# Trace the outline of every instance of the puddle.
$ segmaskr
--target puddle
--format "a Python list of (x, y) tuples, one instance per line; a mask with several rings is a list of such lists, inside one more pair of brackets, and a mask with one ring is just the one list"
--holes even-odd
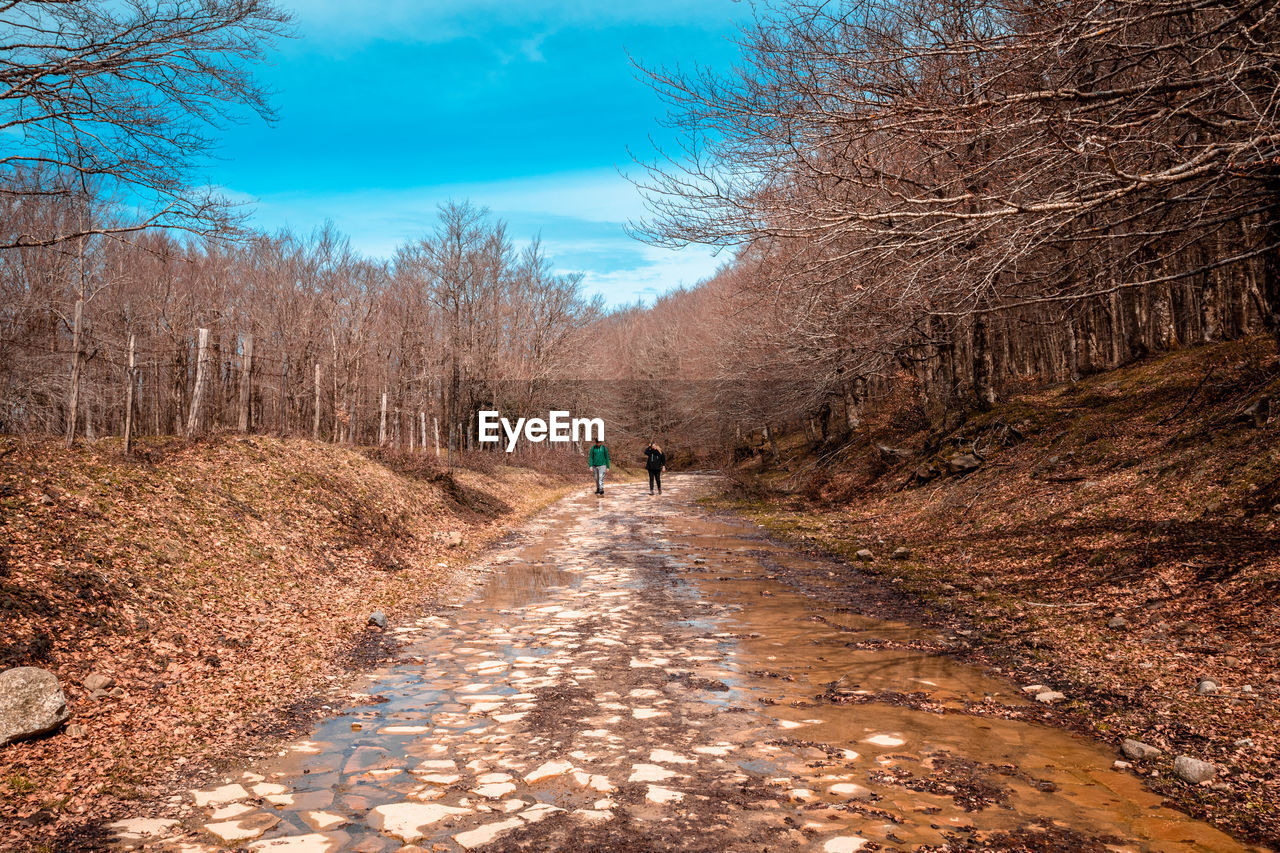
[(732, 850), (978, 849), (1225, 851), (1252, 849), (1169, 808), (1128, 773), (1112, 771), (1112, 751), (1066, 732), (1007, 717), (1034, 708), (1015, 685), (926, 650), (935, 633), (832, 609), (769, 577), (783, 568), (801, 567), (820, 577), (837, 568), (759, 539), (749, 525), (699, 514), (690, 500), (706, 481), (678, 476), (660, 499), (635, 486), (612, 486), (603, 500), (587, 493), (561, 503), (488, 559), (484, 586), (462, 605), (396, 628), (404, 661), (378, 672), (359, 688), (371, 701), (323, 724), (272, 762), (250, 768), (222, 803), (206, 805), (169, 843), (271, 850), (395, 851), (407, 842), (434, 851), (583, 849)]

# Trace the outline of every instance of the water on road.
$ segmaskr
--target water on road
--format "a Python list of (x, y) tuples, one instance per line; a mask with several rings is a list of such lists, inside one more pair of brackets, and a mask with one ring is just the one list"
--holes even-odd
[[(124, 845), (189, 850), (240, 848), (276, 851), (626, 850), (631, 851), (1080, 850), (1225, 851), (1246, 849), (1214, 829), (1167, 808), (1132, 775), (1110, 769), (1115, 756), (1106, 746), (1027, 720), (1037, 708), (1016, 685), (928, 650), (936, 633), (831, 604), (850, 570), (769, 542), (751, 525), (701, 513), (692, 498), (710, 487), (704, 477), (672, 477), (666, 494), (653, 498), (640, 485), (610, 485), (602, 498), (586, 492), (557, 504), (486, 557), (474, 596), (392, 631), (405, 646), (398, 660), (360, 685), (367, 702), (325, 722), (275, 760), (228, 778), (223, 786), (193, 792), (187, 821), (128, 821), (120, 826)], [(790, 581), (798, 577), (834, 595), (804, 595)]]

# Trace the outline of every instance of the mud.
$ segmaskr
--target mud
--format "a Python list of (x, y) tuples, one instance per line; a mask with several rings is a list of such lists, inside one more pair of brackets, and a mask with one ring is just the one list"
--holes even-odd
[(168, 850), (396, 851), (406, 844), (433, 851), (484, 851), (1053, 850), (1224, 851), (1252, 849), (1167, 807), (1134, 776), (1113, 770), (1108, 748), (1042, 722), (1049, 712), (1010, 683), (938, 653), (947, 639), (903, 620), (910, 607), (841, 566), (767, 541), (750, 525), (698, 512), (693, 498), (711, 486), (704, 477), (675, 477), (662, 497), (651, 497), (639, 486), (610, 486), (603, 499), (587, 492), (558, 504), (487, 556), (472, 596), (389, 633), (401, 647), (397, 662), (374, 671), (360, 688), (365, 698), (267, 762), (228, 776), (225, 785), (176, 796), (169, 825), (135, 825), (120, 845)]

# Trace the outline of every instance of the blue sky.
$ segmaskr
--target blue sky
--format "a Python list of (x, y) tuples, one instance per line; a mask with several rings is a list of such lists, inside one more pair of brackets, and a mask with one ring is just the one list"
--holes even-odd
[(733, 37), (750, 7), (735, 0), (650, 0), (640, 3), (525, 0), (383, 0), (365, 5), (325, 0), (285, 0), (296, 16), (298, 38), (286, 41), (258, 77), (274, 90), (279, 120), (273, 127), (254, 120), (228, 128), (209, 178), (234, 198), (252, 202), (256, 226), (271, 230), (287, 225), (306, 232), (330, 218), (365, 255), (389, 257), (397, 245), (430, 231), (440, 202), (467, 198), (506, 220), (518, 243), (538, 235), (559, 270), (585, 272), (587, 289), (616, 304), (644, 299), (709, 276), (725, 259), (700, 246), (674, 252), (650, 247), (625, 236), (623, 225), (643, 215), (642, 199), (617, 170), (635, 171), (627, 149), (643, 155), (664, 138), (661, 103), (632, 67), (629, 55), (650, 66), (705, 64), (724, 70), (736, 59)]

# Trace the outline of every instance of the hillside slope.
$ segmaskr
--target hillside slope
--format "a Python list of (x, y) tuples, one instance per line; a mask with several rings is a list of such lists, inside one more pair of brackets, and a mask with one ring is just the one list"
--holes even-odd
[[(377, 656), (383, 639), (364, 625), (372, 609), (383, 609), (392, 619), (421, 608), (465, 580), (453, 572), (477, 549), (559, 494), (564, 482), (527, 469), (440, 472), (421, 456), (378, 461), (354, 449), (256, 436), (187, 443), (176, 440), (149, 442), (129, 461), (114, 440), (64, 451), (58, 442), (0, 438), (0, 668), (33, 664), (56, 672), (68, 696), (75, 726), (47, 739), (0, 748), (0, 848), (74, 836), (95, 819), (112, 813), (119, 802), (147, 795), (175, 763), (195, 774), (300, 722), (342, 687), (344, 671)], [(82, 683), (93, 670), (116, 679), (114, 694), (92, 696)]]
[[(952, 628), (956, 651), (989, 662), (1026, 684), (1041, 683), (1062, 691), (1078, 725), (1109, 741), (1134, 738), (1164, 750), (1161, 758), (1134, 763), (1152, 786), (1189, 810), (1239, 835), (1280, 845), (1280, 553), (1280, 418), (1266, 419), (1267, 399), (1280, 399), (1273, 342), (1256, 338), (1164, 355), (1117, 371), (1019, 396), (943, 435), (884, 429), (822, 459), (798, 444), (761, 471), (755, 459), (737, 499), (726, 502), (780, 534), (847, 557), (923, 600), (934, 623)], [(1172, 758), (1183, 753), (1215, 763), (1221, 770), (1212, 786), (1192, 787), (1171, 777)], [(969, 452), (982, 462), (969, 474), (947, 474), (949, 460)], [(1222, 688), (1206, 696), (1196, 690), (1202, 678), (1214, 678)], [(910, 556), (890, 558), (901, 547)]]

